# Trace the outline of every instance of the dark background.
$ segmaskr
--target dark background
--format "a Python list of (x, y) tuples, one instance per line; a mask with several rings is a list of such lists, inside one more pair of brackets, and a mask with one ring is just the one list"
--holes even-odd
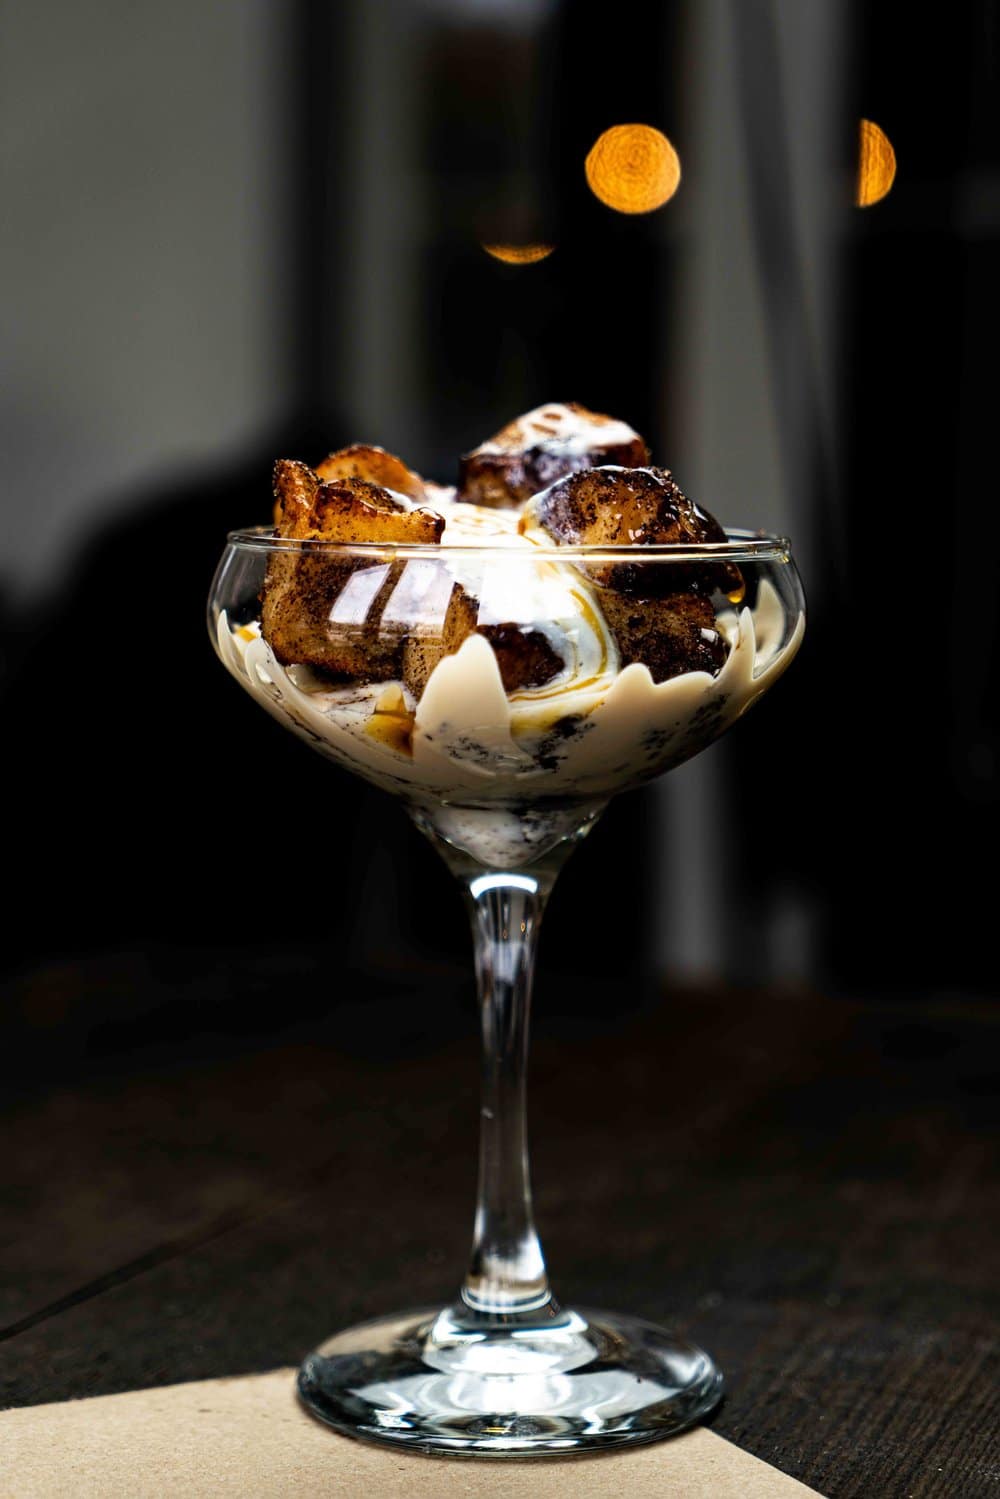
[[(996, 990), (989, 859), (998, 836), (995, 786), (996, 570), (989, 544), (997, 282), (996, 7), (978, 2), (951, 7), (946, 24), (908, 25), (904, 53), (891, 13), (864, 6), (622, 6), (614, 27), (582, 6), (445, 3), (328, 7), (304, 3), (183, 11), (165, 28), (141, 7), (107, 20), (110, 56), (93, 26), (82, 58), (67, 35), (41, 64), (35, 20), (8, 17), (11, 379), (4, 405), (7, 622), (4, 689), (12, 797), (8, 842), (16, 878), (3, 959), (15, 974), (105, 954), (126, 965), (235, 946), (242, 959), (319, 944), (358, 971), (463, 965), (465, 936), (444, 875), (395, 807), (312, 758), (238, 697), (202, 641), (202, 602), (226, 529), (267, 517), (269, 468), (276, 453), (316, 455), (349, 440), (379, 440), (441, 479), (453, 475), (457, 456), (512, 414), (546, 399), (578, 398), (632, 420), (691, 490), (727, 523), (771, 526), (792, 535), (811, 603), (809, 641), (793, 675), (737, 735), (653, 790), (621, 799), (567, 879), (546, 933), (546, 964), (574, 968), (574, 905), (599, 881), (610, 940), (573, 1002), (603, 1006), (603, 988), (627, 963), (630, 991), (668, 975), (795, 983), (857, 994), (871, 986), (987, 1002)], [(606, 124), (632, 118), (666, 127), (682, 155), (682, 190), (658, 213), (627, 218), (595, 202), (580, 165)], [(284, 930), (272, 921), (275, 837), (329, 900), (323, 931)], [(859, 115), (880, 121), (895, 145), (900, 171), (887, 199), (865, 210), (852, 206)], [(536, 266), (505, 267), (479, 247), (494, 239), (549, 239), (558, 249)], [(279, 785), (296, 806), (278, 825), (266, 798)], [(628, 854), (628, 878), (605, 878)]]
[[(574, 399), (630, 420), (685, 487), (725, 521), (791, 534), (811, 605), (806, 645), (782, 686), (730, 738), (653, 788), (621, 798), (563, 874), (542, 939), (538, 1026), (554, 1043), (669, 1014), (669, 992), (713, 996), (707, 1013), (779, 1025), (816, 1007), (824, 1047), (862, 1030), (866, 1087), (890, 1075), (961, 1131), (978, 1130), (995, 1075), (997, 562), (993, 543), (1000, 163), (997, 117), (1000, 21), (990, 0), (961, 0), (925, 19), (893, 6), (755, 1), (614, 6), (454, 1), (75, 7), (3, 9), (5, 387), (2, 598), (8, 865), (0, 1061), (12, 1108), (97, 1079), (143, 1080), (311, 1039), (400, 1062), (405, 1110), (425, 1058), (475, 1027), (464, 916), (444, 869), (394, 804), (314, 756), (243, 697), (213, 657), (204, 627), (204, 599), (227, 528), (267, 519), (271, 461), (363, 440), (383, 443), (428, 475), (450, 479), (458, 456), (519, 411), (550, 399)], [(637, 119), (665, 130), (683, 161), (680, 191), (660, 212), (626, 219), (589, 195), (581, 163), (600, 130)], [(879, 122), (898, 154), (896, 183), (879, 205), (853, 206), (859, 117)], [(550, 240), (557, 249), (539, 265), (506, 267), (480, 248), (492, 240)], [(701, 1061), (714, 1089), (740, 1086), (739, 1047)], [(812, 1104), (839, 1117), (845, 1101), (820, 1069)], [(289, 874), (321, 919), (288, 917)], [(444, 1131), (442, 1148), (466, 1158), (470, 1140)], [(895, 1176), (913, 1186), (920, 1171), (904, 1154)], [(599, 902), (602, 940), (581, 942)], [(186, 1373), (168, 1359), (146, 1378)]]

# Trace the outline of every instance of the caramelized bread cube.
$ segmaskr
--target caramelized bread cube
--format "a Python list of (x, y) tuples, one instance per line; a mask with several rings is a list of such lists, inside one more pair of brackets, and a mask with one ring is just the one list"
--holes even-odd
[(326, 540), (357, 544), (394, 544), (425, 545), (439, 542), (445, 526), (444, 518), (428, 508), (414, 506), (402, 497), (366, 480), (350, 478), (319, 485), (314, 502), (314, 513), (319, 535)]
[(274, 520), (276, 530), (282, 535), (291, 536), (303, 534), (312, 514), (313, 505), (320, 481), (316, 473), (307, 465), (299, 460), (278, 459), (273, 470)]
[(689, 672), (703, 671), (715, 676), (726, 660), (729, 648), (717, 627), (715, 612), (709, 598), (702, 594), (686, 593), (659, 598), (640, 599), (603, 587), (597, 593), (599, 605), (619, 647), (622, 667), (639, 661), (648, 668), (655, 683)]
[(457, 651), (463, 642), (476, 628), (479, 604), (459, 583), (453, 583), (444, 616), (437, 629), (413, 627), (407, 631), (402, 650), (401, 664), (402, 680), (418, 701), (421, 697), (432, 672), (443, 658)]
[(383, 543), (423, 544), (439, 542), (445, 523), (443, 517), (428, 507), (415, 506), (410, 499), (368, 480), (353, 476), (322, 483), (318, 474), (296, 460), (279, 460), (274, 469), (274, 489), (279, 508), (278, 532), (281, 536), (300, 539), (319, 539), (345, 544)]
[[(559, 544), (613, 546), (717, 543), (726, 541), (726, 532), (716, 520), (682, 492), (669, 471), (653, 467), (627, 468), (607, 466), (584, 470), (556, 482), (525, 505), (520, 524), (522, 532), (539, 527)], [(595, 582), (635, 594), (732, 591), (742, 583), (738, 570), (730, 564), (688, 566), (682, 563), (653, 565), (638, 563), (587, 564), (587, 571)]]
[(478, 631), (490, 642), (496, 656), (504, 688), (507, 694), (521, 689), (544, 685), (563, 670), (565, 664), (544, 633), (526, 626), (508, 622), (481, 626)]
[(694, 544), (727, 539), (719, 523), (684, 495), (668, 470), (650, 467), (625, 468), (616, 466), (593, 467), (560, 480), (527, 502), (521, 528), (538, 524), (558, 542), (585, 545), (618, 545), (680, 543)]
[(460, 460), (459, 500), (495, 507), (512, 509), (565, 475), (610, 462), (634, 467), (648, 462), (649, 452), (644, 440), (624, 423), (574, 403), (549, 403), (518, 418)]
[(401, 460), (380, 447), (374, 445), (352, 444), (327, 456), (316, 468), (317, 477), (324, 482), (355, 478), (363, 479), (418, 501), (428, 498), (424, 481)]
[[(711, 595), (716, 591), (731, 593), (743, 588), (739, 570), (729, 563), (637, 562), (583, 563), (582, 568), (598, 586), (598, 603), (619, 646), (622, 666), (642, 661), (657, 682), (700, 669), (714, 675), (724, 665), (728, 648), (717, 626)], [(682, 492), (669, 471), (652, 467), (629, 469), (607, 466), (577, 473), (555, 483), (524, 506), (521, 530), (539, 527), (558, 543), (595, 546), (694, 545), (725, 542), (726, 533), (716, 520)]]
[(262, 606), (262, 633), (278, 661), (285, 665), (304, 664), (336, 680), (372, 682), (398, 679), (402, 644), (397, 633), (386, 636), (378, 627), (382, 612), (392, 592), (399, 564), (340, 562), (315, 553), (290, 553), (275, 556), (269, 561)]
[(418, 701), (434, 669), (444, 657), (456, 652), (470, 634), (477, 632), (488, 640), (496, 656), (502, 682), (506, 692), (542, 685), (563, 670), (564, 662), (541, 631), (509, 622), (478, 625), (479, 601), (455, 582), (441, 630), (431, 633), (413, 627), (406, 635), (402, 658), (403, 681)]
[[(305, 664), (338, 679), (381, 681), (400, 676), (404, 636), (398, 628), (383, 628), (382, 618), (406, 564), (371, 558), (332, 555), (307, 548), (274, 554), (269, 560), (262, 597), (262, 633), (279, 661), (284, 665)], [(279, 535), (298, 540), (322, 540), (346, 544), (377, 543), (417, 544), (438, 542), (445, 526), (442, 517), (366, 480), (351, 478), (324, 484), (306, 465), (283, 459), (275, 467), (275, 492), (280, 510)]]

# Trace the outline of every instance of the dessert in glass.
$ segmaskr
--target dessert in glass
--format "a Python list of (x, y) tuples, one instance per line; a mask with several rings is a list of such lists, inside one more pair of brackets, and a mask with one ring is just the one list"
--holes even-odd
[(574, 405), (551, 404), (521, 417), (461, 461), (457, 488), (430, 483), (381, 448), (356, 445), (332, 454), (317, 466), (281, 459), (275, 467), (275, 525), (231, 534), (211, 589), (209, 627), (223, 665), (263, 707), (318, 751), (397, 796), (454, 872), (471, 914), (483, 1037), (483, 1081), (478, 1196), (469, 1269), (454, 1304), (394, 1314), (335, 1335), (307, 1359), (299, 1375), (300, 1397), (314, 1414), (342, 1433), (428, 1452), (516, 1457), (597, 1450), (667, 1437), (707, 1413), (720, 1398), (722, 1376), (701, 1348), (630, 1315), (562, 1308), (552, 1293), (532, 1215), (526, 1135), (525, 1072), (531, 980), (539, 923), (559, 869), (616, 793), (649, 781), (715, 741), (773, 684), (796, 654), (804, 629), (804, 599), (787, 540), (723, 527), (686, 495), (627, 424)]

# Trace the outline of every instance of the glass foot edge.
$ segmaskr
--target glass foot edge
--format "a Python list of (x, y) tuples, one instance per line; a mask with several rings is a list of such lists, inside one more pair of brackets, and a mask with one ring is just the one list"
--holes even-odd
[(438, 1313), (426, 1311), (372, 1321), (338, 1335), (305, 1360), (297, 1378), (298, 1396), (311, 1414), (343, 1435), (428, 1455), (507, 1458), (578, 1455), (667, 1439), (689, 1427), (712, 1411), (722, 1397), (723, 1379), (710, 1357), (693, 1343), (637, 1318), (597, 1311), (566, 1313), (568, 1332), (545, 1330), (525, 1349), (509, 1336), (492, 1336), (488, 1355), (481, 1352), (486, 1340), (471, 1339), (465, 1347), (441, 1349), (429, 1335)]

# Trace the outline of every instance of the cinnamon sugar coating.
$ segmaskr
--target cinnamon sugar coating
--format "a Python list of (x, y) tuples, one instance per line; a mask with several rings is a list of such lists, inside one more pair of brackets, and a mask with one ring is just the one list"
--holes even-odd
[(558, 479), (579, 470), (610, 463), (633, 467), (649, 462), (649, 451), (643, 439), (624, 423), (574, 403), (549, 403), (517, 418), (460, 460), (459, 499), (488, 507), (514, 508)]

